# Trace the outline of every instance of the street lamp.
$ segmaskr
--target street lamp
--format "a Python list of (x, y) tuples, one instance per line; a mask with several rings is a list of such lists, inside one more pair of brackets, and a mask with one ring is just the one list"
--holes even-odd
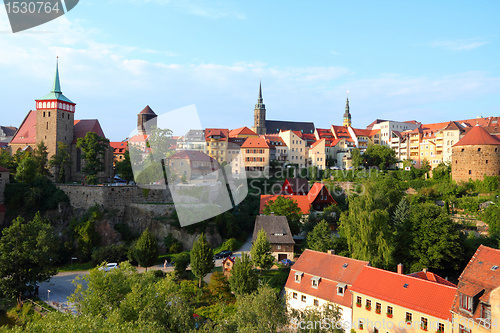
[(71, 260), (71, 270), (72, 268), (73, 260), (77, 260), (77, 257), (72, 257)]
[(51, 290), (47, 290), (48, 294), (47, 302), (48, 301), (49, 303), (50, 299), (50, 294)]

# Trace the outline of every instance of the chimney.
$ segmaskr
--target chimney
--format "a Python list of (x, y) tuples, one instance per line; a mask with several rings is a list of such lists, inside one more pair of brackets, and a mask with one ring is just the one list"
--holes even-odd
[(428, 271), (428, 269), (427, 268), (423, 268), (422, 272), (423, 271), (425, 273), (429, 272)]
[(401, 263), (400, 262), (397, 266), (397, 273), (399, 274), (403, 274), (403, 264)]
[(335, 250), (327, 250), (327, 253), (330, 254), (335, 255)]

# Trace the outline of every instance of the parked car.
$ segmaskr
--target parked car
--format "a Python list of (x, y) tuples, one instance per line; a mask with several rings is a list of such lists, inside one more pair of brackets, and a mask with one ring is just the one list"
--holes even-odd
[(103, 270), (107, 272), (113, 269), (118, 268), (118, 264), (116, 263), (108, 263), (107, 265), (99, 268), (101, 270)]
[(289, 259), (284, 259), (280, 261), (282, 262), (281, 263), (285, 266), (291, 266), (295, 263)]
[(232, 251), (228, 250), (225, 250), (220, 252), (214, 255), (215, 259), (221, 259), (231, 256), (233, 254)]

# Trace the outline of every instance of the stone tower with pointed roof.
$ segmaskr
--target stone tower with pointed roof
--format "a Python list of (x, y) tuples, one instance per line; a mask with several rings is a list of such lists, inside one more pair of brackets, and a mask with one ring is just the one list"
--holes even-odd
[(347, 127), (346, 128), (351, 126), (351, 116), (349, 106), (349, 101), (347, 96), (345, 111), (343, 118), (343, 127)]
[(55, 154), (57, 150), (57, 143), (62, 142), (70, 146), (74, 138), (74, 122), (75, 104), (65, 96), (62, 93), (59, 78), (58, 64), (57, 62), (54, 81), (52, 89), (50, 93), (36, 100), (36, 143), (44, 142), (47, 147), (49, 157)]
[(452, 147), (452, 179), (456, 181), (483, 180), (485, 176), (500, 176), (500, 138), (494, 135), (489, 134), (483, 127), (477, 125), (470, 129), (463, 138)]
[(260, 82), (259, 87), (259, 95), (257, 103), (255, 106), (254, 113), (254, 125), (252, 128), (253, 131), (259, 135), (263, 135), (266, 134), (266, 112), (265, 105), (263, 102), (261, 84)]
[(137, 129), (139, 135), (146, 135), (146, 134), (153, 126), (156, 127), (156, 123), (157, 117), (156, 113), (147, 105), (138, 115)]

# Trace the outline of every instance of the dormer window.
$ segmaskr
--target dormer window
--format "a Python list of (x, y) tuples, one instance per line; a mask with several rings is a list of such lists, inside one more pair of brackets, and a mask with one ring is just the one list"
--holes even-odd
[(338, 283), (337, 286), (337, 295), (342, 296), (344, 296), (347, 286), (345, 283)]
[(318, 288), (319, 283), (321, 279), (320, 277), (314, 276), (311, 279), (311, 286), (314, 288)]
[(305, 273), (297, 271), (294, 276), (295, 278), (295, 282), (296, 282), (300, 283), (303, 275)]
[(473, 307), (473, 298), (469, 296), (462, 294), (460, 294), (460, 308), (469, 312), (472, 313)]

